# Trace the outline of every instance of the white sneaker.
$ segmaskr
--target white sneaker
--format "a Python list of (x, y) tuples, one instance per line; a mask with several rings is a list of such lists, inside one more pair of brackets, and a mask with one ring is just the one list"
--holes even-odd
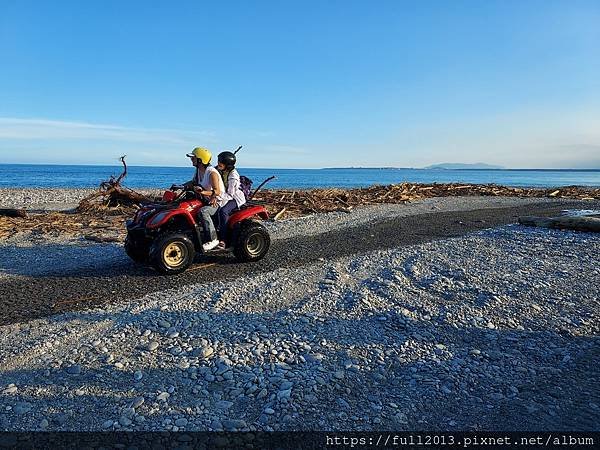
[(204, 252), (209, 251), (213, 249), (218, 246), (219, 242), (220, 241), (216, 239), (205, 243), (202, 246)]

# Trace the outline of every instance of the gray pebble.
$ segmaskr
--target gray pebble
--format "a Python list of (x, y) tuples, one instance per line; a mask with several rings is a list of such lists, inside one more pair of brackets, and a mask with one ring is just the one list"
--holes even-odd
[(182, 427), (187, 425), (188, 424), (188, 420), (185, 418), (180, 418), (175, 420), (175, 425), (178, 427)]
[(81, 373), (81, 369), (80, 365), (72, 365), (66, 368), (66, 372), (71, 375), (78, 375)]
[(220, 400), (222, 401), (217, 402), (215, 406), (218, 409), (222, 410), (226, 410), (233, 406), (233, 402), (224, 400)]
[(132, 423), (132, 421), (128, 418), (124, 416), (123, 416), (119, 418), (119, 424), (125, 427), (127, 427), (131, 425)]
[(203, 358), (207, 358), (211, 357), (214, 353), (214, 349), (212, 347), (208, 346), (206, 347), (201, 348), (201, 354)]
[(144, 404), (145, 400), (144, 397), (140, 396), (135, 398), (134, 398), (131, 403), (131, 407), (133, 408), (137, 408), (143, 404)]
[(26, 402), (19, 402), (13, 407), (13, 411), (17, 414), (24, 414), (30, 412), (33, 407), (34, 406), (30, 403)]
[(242, 420), (234, 420), (228, 419), (222, 421), (222, 424), (225, 429), (229, 431), (240, 430), (238, 429), (246, 428), (246, 422)]

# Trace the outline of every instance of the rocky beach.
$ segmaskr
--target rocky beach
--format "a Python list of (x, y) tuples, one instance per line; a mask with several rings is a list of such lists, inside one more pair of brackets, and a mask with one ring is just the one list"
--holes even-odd
[[(268, 257), (255, 264), (238, 264), (226, 256), (205, 257), (184, 274), (167, 278), (128, 260), (120, 242), (95, 243), (76, 235), (23, 231), (0, 241), (0, 302), (3, 312), (0, 324), (0, 430), (98, 431), (105, 430), (243, 430), (566, 430), (597, 431), (600, 420), (600, 327), (600, 234), (517, 226), (517, 217), (529, 214), (547, 216), (600, 208), (600, 200), (459, 196), (428, 198), (404, 204), (380, 204), (266, 223), (273, 241)], [(3, 191), (1, 206), (55, 211), (74, 207), (87, 191), (55, 189), (41, 196), (39, 191)]]

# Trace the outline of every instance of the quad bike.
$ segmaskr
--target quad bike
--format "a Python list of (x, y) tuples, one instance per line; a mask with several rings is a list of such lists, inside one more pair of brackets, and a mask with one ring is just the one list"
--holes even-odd
[[(138, 263), (150, 265), (159, 272), (165, 274), (176, 274), (185, 271), (192, 263), (197, 253), (202, 252), (203, 230), (198, 220), (199, 209), (207, 204), (192, 191), (180, 186), (175, 186), (170, 190), (165, 192), (162, 201), (142, 205), (133, 218), (126, 221), (127, 235), (124, 246), (126, 252), (131, 259)], [(270, 237), (267, 230), (257, 219), (268, 219), (268, 214), (264, 206), (249, 201), (232, 213), (227, 223), (220, 226), (228, 226), (228, 238), (225, 242), (225, 251), (232, 251), (237, 259), (244, 262), (257, 261), (264, 257), (270, 247)], [(182, 193), (176, 193), (180, 188)]]

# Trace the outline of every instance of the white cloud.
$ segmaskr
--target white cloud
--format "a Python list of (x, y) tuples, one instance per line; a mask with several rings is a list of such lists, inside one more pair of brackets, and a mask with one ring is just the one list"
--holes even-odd
[(135, 127), (127, 127), (116, 125), (98, 124), (83, 122), (64, 121), (41, 119), (27, 119), (0, 117), (0, 139), (19, 140), (97, 140), (162, 144), (187, 145), (199, 139), (210, 142), (216, 142), (215, 132), (202, 130), (185, 130)]

